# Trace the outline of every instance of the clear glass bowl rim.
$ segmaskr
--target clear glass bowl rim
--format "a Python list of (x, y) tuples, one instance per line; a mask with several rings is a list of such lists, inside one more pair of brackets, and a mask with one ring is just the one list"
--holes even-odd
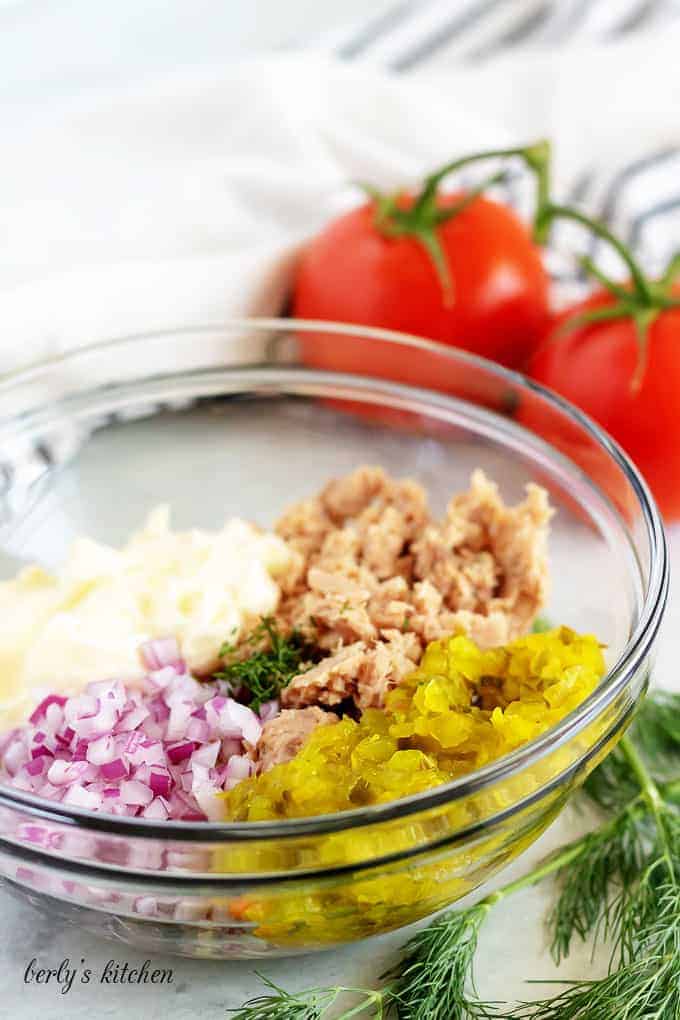
[[(651, 648), (663, 616), (669, 585), (668, 547), (660, 513), (643, 477), (628, 456), (601, 427), (570, 402), (526, 376), (464, 350), (400, 332), (331, 321), (251, 317), (147, 330), (84, 345), (0, 375), (0, 396), (55, 366), (72, 364), (81, 358), (141, 341), (205, 332), (266, 331), (324, 332), (419, 349), (483, 371), (517, 388), (536, 393), (586, 432), (621, 469), (636, 495), (650, 546), (649, 578), (637, 623), (620, 656), (596, 690), (580, 706), (540, 737), (478, 770), (427, 791), (401, 799), (342, 812), (295, 819), (238, 823), (165, 821), (161, 824), (146, 819), (113, 817), (78, 808), (65, 808), (26, 793), (0, 786), (0, 804), (50, 821), (70, 823), (77, 827), (134, 838), (164, 838), (195, 842), (256, 841), (314, 835), (384, 822), (403, 817), (467, 797), (515, 775), (579, 733), (596, 719), (628, 684)], [(366, 384), (371, 381), (400, 395), (423, 393), (423, 389), (372, 377), (361, 376)], [(310, 379), (351, 379), (351, 375), (309, 370)], [(250, 370), (262, 363), (223, 366), (224, 371)], [(282, 380), (285, 384), (287, 365), (281, 364)], [(437, 398), (446, 400), (446, 394), (437, 392)]]

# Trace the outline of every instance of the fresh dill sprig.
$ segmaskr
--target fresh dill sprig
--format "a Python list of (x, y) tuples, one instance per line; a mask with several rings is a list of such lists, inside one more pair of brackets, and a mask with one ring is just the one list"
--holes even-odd
[[(629, 738), (638, 749), (653, 779), (658, 783), (662, 783), (672, 775), (677, 774), (680, 763), (680, 695), (667, 692), (659, 691), (648, 696), (643, 702), (630, 729)], [(618, 745), (588, 778), (583, 787), (585, 793), (604, 811), (618, 811), (640, 792), (638, 782), (623, 751), (623, 745)], [(668, 797), (671, 791), (664, 791)]]
[(680, 752), (680, 694), (660, 691), (645, 699), (637, 715), (632, 732), (635, 744), (640, 750), (655, 777), (660, 778), (677, 769)]
[[(534, 1020), (680, 1020), (680, 755), (680, 696), (656, 694), (647, 697), (630, 732), (585, 783), (587, 796), (611, 815), (600, 827), (559, 849), (527, 874), (499, 888), (472, 907), (445, 912), (408, 942), (400, 960), (386, 976), (389, 982), (380, 992), (354, 989), (353, 994), (363, 996), (358, 1011), (381, 1020)], [(508, 1007), (480, 1000), (475, 988), (474, 961), (480, 930), (491, 909), (500, 901), (553, 875), (558, 878), (560, 890), (548, 922), (556, 962), (568, 955), (574, 938), (608, 940), (612, 946), (609, 971), (602, 980), (567, 982), (556, 996)], [(268, 997), (269, 1012), (238, 1012), (236, 1020), (311, 1020), (323, 1017), (343, 989), (318, 989), (292, 996), (270, 984), (277, 996)], [(313, 1005), (317, 1012), (292, 1012), (296, 1003)], [(341, 1014), (340, 1020), (359, 1015), (355, 1010)], [(668, 778), (675, 763), (675, 778)]]
[(385, 976), (392, 981), (391, 989), (397, 1017), (412, 1020), (461, 1020), (494, 1016), (492, 1004), (484, 1003), (478, 999), (474, 983), (473, 962), (477, 947), (479, 931), (493, 903), (490, 897), (467, 909), (443, 914), (427, 927), (415, 934), (406, 945), (400, 962)]
[(618, 911), (615, 952), (608, 974), (602, 980), (568, 982), (562, 992), (543, 1001), (522, 1004), (509, 1014), (519, 1020), (677, 1020), (680, 1015), (680, 885), (678, 871), (680, 848), (680, 818), (664, 808), (658, 816), (658, 834), (651, 854), (634, 890), (626, 894), (625, 901)]
[(309, 989), (299, 993), (290, 993), (259, 973), (258, 977), (270, 990), (272, 994), (263, 994), (249, 1000), (237, 1009), (229, 1011), (235, 1020), (321, 1020), (341, 998), (350, 996), (361, 1000), (348, 1007), (340, 1014), (335, 1014), (335, 1020), (346, 1020), (363, 1015), (368, 1017), (367, 1010), (372, 1009), (371, 1017), (375, 1020), (387, 1020), (389, 1005), (389, 992), (378, 990), (357, 989), (339, 986)]
[[(232, 689), (245, 688), (249, 694), (248, 704), (256, 712), (263, 703), (277, 697), (296, 675), (303, 671), (310, 654), (310, 649), (298, 631), (294, 630), (286, 635), (281, 634), (273, 617), (264, 617), (240, 647), (226, 641), (219, 650), (220, 657), (227, 660), (222, 670), (215, 673), (214, 678), (228, 681)], [(247, 657), (243, 657), (244, 645), (254, 650)]]
[(625, 808), (639, 793), (639, 787), (625, 758), (617, 746), (607, 757), (587, 778), (583, 786), (583, 791), (592, 802), (604, 812), (617, 812)]
[(680, 1015), (680, 816), (665, 800), (642, 757), (629, 738), (624, 738), (616, 751), (628, 764), (638, 783), (641, 801), (645, 804), (652, 827), (652, 833), (645, 848), (641, 870), (631, 876), (631, 885), (623, 885), (613, 904), (607, 906), (609, 931), (614, 939), (609, 973), (602, 980), (569, 982), (560, 994), (542, 1001), (522, 1004), (508, 1014), (521, 1020), (677, 1020)]
[(567, 957), (575, 935), (583, 941), (594, 934), (597, 939), (607, 939), (615, 928), (619, 909), (625, 896), (640, 872), (644, 858), (644, 841), (646, 818), (637, 797), (599, 829), (587, 834), (578, 842), (582, 850), (557, 873), (561, 888), (556, 902), (548, 918), (548, 928), (551, 934), (551, 953), (556, 963)]

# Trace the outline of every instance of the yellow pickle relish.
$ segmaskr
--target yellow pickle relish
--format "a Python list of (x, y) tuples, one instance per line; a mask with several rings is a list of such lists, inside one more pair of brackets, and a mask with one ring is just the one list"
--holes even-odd
[(293, 759), (243, 781), (224, 796), (227, 819), (255, 821), (310, 816), (382, 803), (432, 788), (481, 767), (539, 736), (573, 710), (594, 690), (606, 670), (601, 647), (594, 636), (578, 634), (565, 626), (521, 637), (504, 646), (483, 650), (462, 634), (428, 644), (419, 667), (387, 695), (384, 709), (367, 709), (358, 721), (346, 715), (336, 725), (318, 727)]

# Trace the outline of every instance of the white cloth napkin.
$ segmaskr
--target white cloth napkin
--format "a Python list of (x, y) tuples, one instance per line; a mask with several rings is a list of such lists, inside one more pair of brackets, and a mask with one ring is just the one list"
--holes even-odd
[[(508, 133), (448, 103), (425, 86), (388, 80), (382, 73), (330, 64), (322, 59), (281, 58), (249, 63), (226, 72), (209, 71), (177, 74), (142, 87), (88, 97), (44, 114), (42, 120), (22, 129), (7, 147), (0, 201), (3, 241), (0, 250), (0, 369), (95, 339), (148, 329), (224, 319), (241, 314), (276, 314), (285, 304), (289, 272), (287, 252), (358, 192), (347, 185), (360, 177), (393, 186), (448, 156), (453, 147), (494, 144)], [(442, 118), (449, 136), (442, 140)]]
[[(637, 235), (659, 260), (679, 234), (673, 203), (680, 204), (677, 147), (680, 143), (680, 65), (677, 60), (680, 29), (607, 47), (585, 46), (557, 55), (541, 50), (514, 54), (477, 69), (426, 71), (400, 79), (372, 67), (295, 54), (256, 60), (227, 69), (188, 70), (50, 106), (22, 122), (14, 117), (4, 138), (0, 208), (0, 371), (69, 347), (120, 334), (251, 314), (275, 314), (284, 307), (295, 246), (334, 213), (360, 197), (350, 182), (365, 179), (387, 188), (411, 182), (426, 170), (465, 150), (548, 135), (555, 139), (558, 195), (581, 189), (586, 204), (598, 213), (614, 187), (614, 208), (606, 210), (624, 231), (651, 205), (666, 209), (637, 227)], [(617, 182), (620, 170), (658, 153), (668, 154), (649, 169)]]

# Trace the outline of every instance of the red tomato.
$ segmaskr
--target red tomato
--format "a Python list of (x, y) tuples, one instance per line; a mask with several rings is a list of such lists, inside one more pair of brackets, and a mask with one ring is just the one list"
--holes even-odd
[[(396, 330), (461, 347), (513, 367), (523, 366), (545, 332), (548, 315), (548, 280), (539, 251), (525, 226), (511, 209), (484, 197), (478, 197), (435, 229), (452, 280), (452, 293), (448, 296), (430, 255), (421, 241), (411, 234), (387, 237), (376, 225), (376, 204), (368, 203), (334, 220), (306, 246), (299, 263), (293, 297), (293, 312), (296, 317), (347, 322)], [(460, 194), (437, 195), (437, 209), (448, 209), (465, 197)], [(322, 363), (329, 368), (338, 368), (332, 344), (325, 345)], [(415, 198), (407, 195), (400, 202), (400, 208), (411, 208)], [(395, 378), (394, 365), (384, 365), (388, 376)]]
[(565, 318), (612, 304), (615, 300), (607, 291), (599, 291), (558, 318), (546, 341), (529, 361), (529, 374), (581, 408), (604, 427), (630, 455), (649, 483), (664, 515), (669, 519), (680, 518), (680, 309), (662, 310), (649, 328), (647, 340), (647, 361), (640, 385), (634, 384), (638, 355), (638, 344), (635, 325), (630, 318), (588, 324), (559, 332)]

